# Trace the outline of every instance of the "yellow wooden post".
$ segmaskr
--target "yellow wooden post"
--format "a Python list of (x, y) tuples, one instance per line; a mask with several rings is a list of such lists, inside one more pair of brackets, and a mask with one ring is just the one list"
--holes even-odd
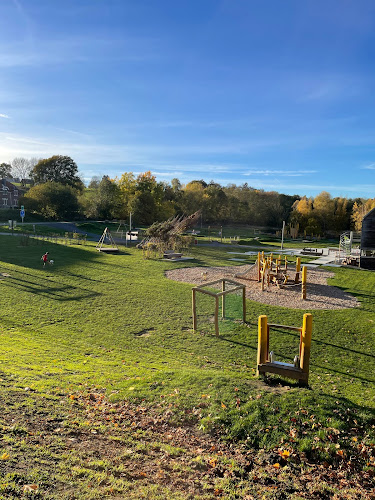
[(272, 273), (273, 263), (273, 253), (271, 253), (270, 256), (270, 270)]
[(303, 372), (307, 375), (306, 384), (308, 380), (309, 371), (310, 355), (311, 346), (312, 328), (312, 314), (306, 313), (303, 317), (303, 322), (301, 339), (300, 362), (300, 367)]
[(307, 268), (308, 267), (304, 266), (302, 268), (302, 299), (305, 300), (306, 300), (307, 290), (306, 291), (307, 277)]
[(219, 297), (216, 296), (215, 299), (215, 320), (214, 318), (215, 324), (215, 332), (216, 336), (219, 336), (219, 324), (218, 320), (219, 304)]
[(268, 266), (267, 261), (265, 261), (263, 265), (262, 276), (262, 282), (261, 287), (262, 291), (264, 291), (265, 277)]
[(257, 263), (258, 265), (258, 282), (262, 281), (261, 280), (261, 256), (259, 251), (258, 253)]
[(259, 375), (259, 371), (258, 369), (259, 365), (263, 364), (267, 361), (268, 355), (267, 350), (268, 340), (267, 317), (266, 315), (261, 315), (258, 319), (258, 344), (257, 363), (258, 367), (257, 368), (257, 375)]
[(288, 263), (287, 256), (285, 256), (285, 271), (287, 271)]
[(193, 325), (193, 330), (195, 331), (197, 328), (197, 324), (196, 305), (196, 293), (195, 289), (192, 289), (192, 307)]
[(301, 267), (301, 258), (299, 257), (297, 257), (296, 262), (296, 268), (295, 283), (299, 283), (299, 278)]
[[(225, 296), (223, 293), (222, 298), (222, 317), (224, 320), (225, 316)], [(222, 290), (224, 293), (225, 289), (225, 279), (223, 279), (222, 284)]]
[(243, 293), (242, 297), (243, 301), (243, 321), (245, 324), (246, 320), (246, 288), (244, 287), (242, 291)]

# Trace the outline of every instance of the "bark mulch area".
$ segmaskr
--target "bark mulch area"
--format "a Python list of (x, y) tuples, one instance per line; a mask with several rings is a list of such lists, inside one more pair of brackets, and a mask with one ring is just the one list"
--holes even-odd
[[(308, 269), (307, 276), (307, 300), (301, 300), (301, 286), (290, 286), (283, 288), (279, 288), (275, 285), (266, 286), (264, 291), (262, 292), (260, 283), (256, 282), (256, 268), (249, 269), (249, 266), (229, 266), (227, 267), (198, 267), (182, 268), (166, 271), (166, 277), (172, 280), (190, 283), (193, 285), (199, 285), (225, 277), (246, 285), (246, 297), (251, 300), (262, 303), (272, 305), (298, 309), (338, 309), (359, 307), (360, 303), (355, 297), (336, 287), (327, 284), (327, 279), (335, 275), (328, 271), (317, 269)], [(296, 271), (291, 267), (288, 269), (289, 279), (293, 279)], [(239, 275), (249, 270), (250, 271), (246, 274), (247, 280)]]

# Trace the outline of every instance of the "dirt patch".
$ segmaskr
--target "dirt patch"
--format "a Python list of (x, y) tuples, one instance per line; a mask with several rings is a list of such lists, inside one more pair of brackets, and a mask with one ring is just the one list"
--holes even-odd
[[(159, 404), (149, 407), (128, 402), (112, 403), (105, 396), (104, 392), (86, 392), (62, 395), (52, 399), (8, 387), (4, 398), (0, 398), (0, 434), (3, 450), (9, 454), (9, 458), (0, 460), (1, 493), (7, 498), (19, 498), (24, 485), (35, 483), (38, 489), (35, 498), (57, 499), (68, 498), (160, 498), (162, 493), (165, 499), (264, 498), (334, 498), (338, 499), (372, 498), (372, 477), (367, 473), (355, 471), (343, 460), (339, 468), (324, 464), (310, 464), (301, 453), (286, 453), (281, 449), (255, 451), (247, 448), (245, 443), (225, 442), (218, 436), (206, 434), (198, 430), (194, 422), (194, 409), (186, 411), (186, 422), (175, 420), (174, 409)], [(336, 488), (339, 483), (341, 491), (334, 496), (330, 497), (329, 488)], [(147, 496), (147, 488), (151, 488), (155, 496)]]
[[(166, 277), (171, 280), (184, 282), (199, 285), (225, 277), (246, 285), (246, 297), (251, 300), (266, 304), (298, 309), (338, 309), (359, 307), (360, 303), (356, 298), (340, 289), (336, 287), (328, 285), (327, 280), (335, 274), (328, 271), (317, 269), (308, 269), (307, 276), (307, 300), (301, 300), (301, 286), (291, 286), (287, 288), (279, 288), (275, 285), (266, 286), (264, 291), (261, 290), (261, 286), (256, 280), (256, 268), (251, 269), (247, 275), (248, 280), (237, 276), (245, 272), (250, 266), (229, 266), (227, 267), (206, 267), (182, 268), (166, 271)], [(294, 276), (295, 270), (291, 267), (290, 275)]]

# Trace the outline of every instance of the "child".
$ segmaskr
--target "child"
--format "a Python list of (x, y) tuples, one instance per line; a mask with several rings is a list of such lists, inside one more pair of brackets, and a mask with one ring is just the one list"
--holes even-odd
[(48, 252), (46, 252), (41, 258), (41, 259), (43, 262), (43, 267), (45, 266), (48, 261)]

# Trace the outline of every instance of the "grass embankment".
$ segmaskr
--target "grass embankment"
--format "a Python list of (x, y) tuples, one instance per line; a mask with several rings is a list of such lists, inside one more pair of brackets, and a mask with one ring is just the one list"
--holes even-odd
[[(307, 484), (313, 484), (310, 498), (330, 498), (340, 486), (349, 498), (367, 494), (374, 467), (374, 414), (375, 402), (373, 345), (375, 277), (373, 273), (347, 269), (337, 269), (331, 283), (356, 295), (361, 302), (359, 310), (314, 311), (310, 388), (302, 388), (275, 379), (266, 384), (256, 378), (257, 316), (266, 313), (272, 322), (294, 325), (301, 325), (303, 312), (248, 302), (248, 325), (226, 322), (223, 336), (218, 338), (191, 330), (191, 285), (166, 280), (164, 270), (180, 266), (233, 264), (222, 249), (192, 248), (196, 261), (180, 263), (142, 260), (142, 251), (127, 248), (119, 255), (99, 254), (92, 246), (68, 247), (47, 242), (44, 246), (21, 247), (17, 238), (0, 237), (1, 272), (8, 274), (0, 281), (1, 329), (0, 370), (3, 412), (1, 418), (0, 469), (2, 473), (0, 488), (4, 498), (18, 498), (25, 484), (39, 485), (33, 494), (43, 498), (103, 498), (106, 494), (131, 498), (244, 498), (247, 494), (273, 496), (275, 485), (289, 492), (285, 498), (300, 498)], [(298, 335), (283, 331), (272, 334), (271, 347), (278, 359), (292, 360), (298, 349)], [(204, 432), (213, 432), (240, 444), (224, 450), (207, 439), (186, 434), (190, 424), (196, 424)], [(40, 256), (47, 249), (56, 265), (42, 268)], [(245, 459), (250, 450), (264, 450)], [(363, 490), (356, 479), (361, 470)], [(193, 485), (188, 493), (187, 480)], [(238, 307), (234, 297), (233, 312)]]

